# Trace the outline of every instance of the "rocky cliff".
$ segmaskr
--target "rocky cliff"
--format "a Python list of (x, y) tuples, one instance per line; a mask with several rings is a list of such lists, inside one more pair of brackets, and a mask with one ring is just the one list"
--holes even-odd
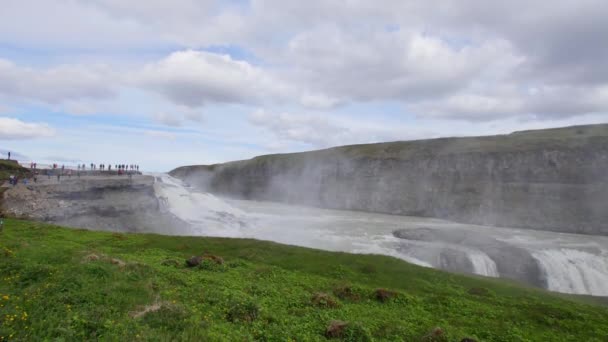
[(309, 205), (330, 208), (443, 218), (468, 223), (580, 233), (608, 235), (608, 125), (590, 125), (544, 130), (517, 132), (507, 135), (461, 138), (450, 138), (347, 146), (311, 152), (262, 156), (248, 160), (214, 165), (186, 166), (175, 169), (171, 174), (208, 191), (235, 197)]
[(73, 227), (116, 231), (170, 233), (180, 234), (179, 230), (187, 225), (164, 210), (155, 193), (154, 177), (148, 176), (107, 176), (88, 175), (81, 177), (63, 177), (60, 182), (53, 177), (40, 176), (37, 183), (21, 184), (14, 186), (4, 185), (0, 210), (4, 215), (54, 223)]

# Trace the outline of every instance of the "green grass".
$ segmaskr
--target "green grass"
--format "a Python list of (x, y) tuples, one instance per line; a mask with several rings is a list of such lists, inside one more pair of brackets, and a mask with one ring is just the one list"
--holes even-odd
[[(246, 341), (309, 341), (324, 340), (327, 327), (333, 320), (349, 322), (341, 335), (344, 341), (418, 341), (438, 326), (445, 333), (436, 341), (458, 341), (467, 336), (483, 341), (604, 341), (608, 335), (608, 309), (592, 299), (558, 295), (499, 280), (459, 275), (418, 267), (390, 257), (328, 252), (245, 239), (174, 237), (140, 234), (123, 234), (67, 229), (39, 223), (8, 219), (0, 237), (0, 339), (81, 341), (86, 340), (135, 341), (139, 340)], [(220, 265), (208, 260), (194, 268), (185, 268), (185, 258), (206, 253), (222, 257), (226, 261)], [(382, 301), (375, 298), (378, 287), (397, 292)]]

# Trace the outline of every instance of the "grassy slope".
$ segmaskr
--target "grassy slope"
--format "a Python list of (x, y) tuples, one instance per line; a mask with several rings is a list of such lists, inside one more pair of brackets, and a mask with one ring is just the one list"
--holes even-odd
[[(78, 340), (100, 338), (111, 340), (233, 340), (304, 341), (325, 340), (324, 333), (329, 321), (337, 319), (350, 322), (349, 335), (354, 340), (373, 338), (377, 340), (417, 341), (437, 325), (445, 331), (445, 340), (458, 341), (464, 337), (474, 337), (482, 341), (604, 341), (608, 333), (608, 308), (501, 281), (457, 275), (411, 265), (390, 257), (326, 252), (252, 240), (119, 234), (66, 229), (28, 221), (8, 220), (0, 237), (0, 336), (23, 340), (61, 339)], [(221, 266), (206, 262), (201, 268), (188, 269), (183, 266), (184, 259), (205, 252), (221, 256), (227, 261)], [(318, 292), (328, 292), (338, 304), (338, 308), (324, 308), (311, 304), (311, 297)], [(375, 300), (373, 293), (379, 287), (397, 290), (400, 296), (385, 303)], [(360, 300), (339, 299), (331, 292), (348, 283)], [(161, 309), (144, 314), (145, 305), (161, 304)], [(111, 258), (121, 259), (126, 265), (112, 263)], [(478, 294), (468, 293), (475, 287)]]

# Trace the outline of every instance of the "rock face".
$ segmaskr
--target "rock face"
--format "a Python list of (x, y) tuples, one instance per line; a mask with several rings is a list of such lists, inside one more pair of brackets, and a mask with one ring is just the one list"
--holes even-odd
[(330, 208), (443, 218), (467, 223), (579, 233), (608, 235), (608, 125), (590, 125), (555, 129), (520, 132), (500, 136), (461, 138), (452, 138), (347, 146), (312, 152), (262, 156), (249, 160), (206, 166), (187, 166), (174, 169), (171, 174), (193, 185), (212, 192), (239, 198), (274, 201)]
[(125, 176), (90, 176), (79, 178), (74, 176), (70, 178), (64, 176), (59, 183), (53, 177), (49, 179), (45, 176), (40, 176), (38, 183), (20, 184), (14, 187), (7, 188), (2, 195), (1, 209), (3, 213), (7, 215), (54, 223), (72, 227), (134, 232), (144, 230), (148, 232), (166, 233), (170, 231), (175, 232), (175, 227), (185, 227), (184, 223), (163, 211), (154, 191), (154, 178), (146, 176), (134, 176), (131, 180)]

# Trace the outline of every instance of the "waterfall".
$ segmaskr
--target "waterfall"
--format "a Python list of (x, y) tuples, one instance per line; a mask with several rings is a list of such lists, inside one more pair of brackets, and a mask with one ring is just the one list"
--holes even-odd
[(181, 181), (163, 173), (162, 175), (155, 175), (155, 181), (154, 189), (161, 206), (161, 210), (167, 211), (182, 220), (190, 224), (190, 234), (197, 235), (229, 237), (242, 237), (244, 234), (243, 229), (247, 224), (244, 212), (231, 206), (224, 201), (209, 193), (202, 193), (189, 191)]
[[(510, 265), (514, 268), (520, 267), (521, 258), (516, 253), (530, 253), (529, 262), (537, 263), (546, 281), (548, 290), (569, 293), (608, 296), (608, 239), (601, 237), (519, 230), (514, 237), (514, 229), (483, 227), (475, 228), (437, 220), (346, 211), (336, 211), (263, 202), (226, 200), (208, 193), (198, 192), (177, 179), (165, 174), (155, 175), (154, 189), (162, 211), (167, 212), (190, 224), (187, 230), (165, 232), (169, 234), (182, 234), (203, 236), (242, 237), (270, 240), (281, 243), (337, 251), (356, 253), (372, 253), (394, 256), (419, 265), (459, 272), (467, 272), (492, 277), (499, 277), (498, 266)], [(399, 229), (413, 227), (408, 233), (412, 239), (394, 237), (393, 232)], [(421, 225), (429, 228), (416, 229)]]
[(608, 255), (596, 255), (584, 251), (571, 249), (561, 248), (563, 249), (549, 249), (540, 251), (532, 252), (533, 257), (538, 261), (546, 276), (547, 280), (548, 289), (553, 291), (578, 294), (588, 294), (600, 296), (608, 296)]
[(475, 275), (476, 274), (491, 277), (499, 277), (499, 273), (497, 269), (496, 263), (486, 254), (478, 251), (471, 250), (467, 252), (467, 256), (473, 265)]

